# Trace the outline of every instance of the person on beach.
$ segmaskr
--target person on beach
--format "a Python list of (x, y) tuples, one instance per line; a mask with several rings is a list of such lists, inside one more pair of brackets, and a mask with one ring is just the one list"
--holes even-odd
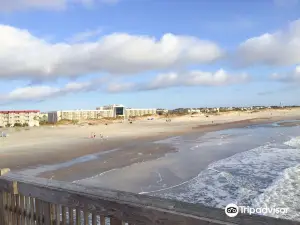
[(91, 134), (91, 138), (93, 139), (97, 136), (96, 135), (93, 131)]

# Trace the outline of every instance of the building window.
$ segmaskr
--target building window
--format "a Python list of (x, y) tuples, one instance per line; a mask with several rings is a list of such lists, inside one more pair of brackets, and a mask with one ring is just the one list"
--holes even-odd
[(116, 116), (123, 116), (124, 114), (124, 107), (118, 107), (114, 108), (116, 109)]

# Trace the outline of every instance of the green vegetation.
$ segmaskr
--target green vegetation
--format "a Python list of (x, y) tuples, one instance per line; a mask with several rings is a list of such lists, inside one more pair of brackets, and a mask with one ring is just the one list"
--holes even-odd
[(20, 123), (16, 123), (15, 122), (14, 127), (27, 127), (30, 125), (27, 123), (23, 123), (25, 124)]
[[(108, 117), (104, 117), (101, 119), (99, 120), (110, 120), (110, 121), (114, 120), (118, 120), (121, 118)], [(123, 116), (122, 117), (123, 119)]]
[(144, 114), (144, 115), (140, 117), (146, 117), (155, 116), (152, 114)]
[(78, 123), (80, 121), (76, 120), (73, 120), (63, 119), (59, 121), (55, 124), (58, 125), (68, 125), (73, 124), (74, 125)]
[(48, 121), (48, 116), (46, 115), (42, 115), (44, 116), (40, 116), (39, 119), (40, 122), (44, 122)]
[(185, 116), (190, 114), (191, 113), (183, 112), (168, 112), (168, 113), (164, 115), (164, 116), (168, 118), (168, 117), (172, 117)]
[(49, 123), (48, 121), (40, 121), (39, 124), (43, 126), (44, 125), (53, 125), (53, 123)]

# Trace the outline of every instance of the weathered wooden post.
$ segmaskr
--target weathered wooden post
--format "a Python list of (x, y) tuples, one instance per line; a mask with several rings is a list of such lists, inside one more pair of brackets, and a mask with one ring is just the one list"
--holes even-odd
[[(7, 220), (5, 206), (7, 201), (6, 200), (6, 196), (4, 191), (2, 190), (0, 190), (0, 224), (7, 225)], [(10, 169), (6, 168), (4, 169), (0, 169), (0, 176), (2, 176), (7, 173), (10, 172)]]

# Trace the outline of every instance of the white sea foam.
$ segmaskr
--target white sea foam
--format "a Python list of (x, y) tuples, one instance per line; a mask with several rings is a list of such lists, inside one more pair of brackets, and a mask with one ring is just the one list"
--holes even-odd
[[(295, 220), (300, 220), (300, 213), (299, 215), (300, 207), (300, 165), (296, 165), (298, 166), (288, 168), (284, 170), (284, 171), (264, 192), (258, 196), (253, 200), (253, 206), (256, 207), (281, 208), (288, 208), (288, 214), (284, 215), (280, 215), (280, 217)], [(274, 214), (268, 213), (269, 216), (278, 217), (278, 215)]]
[(286, 145), (297, 148), (300, 148), (300, 137), (293, 137), (295, 138), (290, 138), (292, 139), (284, 143)]
[[(285, 149), (270, 147), (270, 145), (266, 145), (244, 152), (236, 154), (228, 158), (220, 160), (209, 165), (207, 169), (201, 172), (198, 176), (191, 180), (180, 185), (177, 185), (173, 188), (169, 188), (147, 194), (194, 203), (202, 203), (209, 206), (223, 208), (230, 203), (235, 203), (246, 206), (258, 206), (265, 200), (269, 206), (280, 205), (278, 202), (284, 199), (286, 208), (289, 206), (291, 214), (284, 216), (287, 218), (299, 219), (296, 210), (299, 210), (300, 200), (299, 195), (296, 205), (291, 203), (298, 193), (300, 194), (300, 187), (297, 187), (297, 183), (295, 179), (300, 179), (294, 174), (300, 173), (298, 165), (300, 164), (300, 151), (297, 149)], [(281, 196), (285, 194), (284, 189), (293, 194)], [(268, 187), (272, 184), (272, 188)]]

